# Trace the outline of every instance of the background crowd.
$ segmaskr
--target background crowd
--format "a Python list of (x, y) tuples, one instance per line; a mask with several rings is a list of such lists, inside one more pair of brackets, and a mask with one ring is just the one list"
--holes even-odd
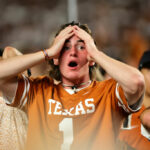
[[(127, 1), (119, 0), (73, 0), (76, 1), (77, 13), (75, 19), (80, 21), (82, 23), (87, 23), (93, 32), (93, 35), (96, 40), (97, 44), (104, 52), (113, 57), (118, 57), (122, 60), (134, 66), (138, 67), (138, 62), (143, 52), (144, 51), (149, 48), (150, 38), (150, 0), (125, 0)], [(0, 34), (1, 32), (0, 41), (0, 47), (3, 48), (8, 45), (15, 47), (25, 53), (31, 52), (37, 50), (48, 47), (53, 35), (61, 24), (68, 22), (69, 15), (68, 0), (37, 0), (21, 0), (23, 1), (15, 0), (12, 1), (8, 0), (0, 0)], [(73, 7), (70, 9), (73, 10)]]
[[(74, 0), (76, 7), (76, 17), (72, 18), (72, 20), (76, 20), (82, 23), (87, 23), (93, 32), (92, 33), (97, 45), (103, 52), (112, 57), (122, 61), (137, 68), (138, 68), (139, 62), (144, 52), (150, 48), (150, 1), (148, 0), (125, 0), (127, 1), (119, 0)], [(23, 1), (15, 0), (14, 1), (6, 0), (4, 1), (0, 0), (0, 34), (1, 32), (0, 41), (0, 48), (4, 49), (8, 45), (16, 48), (24, 54), (33, 52), (37, 51), (50, 47), (50, 44), (53, 39), (54, 35), (60, 24), (63, 24), (69, 21), (70, 10), (68, 1), (55, 0), (47, 1), (49, 0), (21, 0)], [(43, 63), (32, 69), (33, 76), (48, 74), (48, 65), (45, 61)], [(146, 94), (144, 101), (141, 112), (135, 116), (139, 122), (139, 130), (141, 127), (141, 122), (143, 121), (141, 115), (144, 109), (148, 108), (148, 111), (150, 106), (149, 99), (149, 93), (146, 89)], [(148, 90), (149, 80), (145, 77), (149, 75), (150, 62), (150, 58), (146, 63), (147, 66), (142, 67), (140, 70), (143, 74), (146, 80), (146, 88)], [(147, 137), (145, 138), (148, 146), (150, 144)], [(135, 148), (137, 146), (132, 145), (126, 141), (129, 145)], [(146, 69), (147, 73), (143, 72), (143, 68)], [(126, 138), (129, 139), (128, 133)], [(127, 123), (127, 130), (129, 127)], [(143, 142), (143, 136), (141, 140)], [(123, 139), (125, 142), (125, 137)], [(147, 150), (147, 145), (145, 149)], [(136, 133), (140, 134), (139, 132)], [(73, 12), (73, 6), (72, 9)]]

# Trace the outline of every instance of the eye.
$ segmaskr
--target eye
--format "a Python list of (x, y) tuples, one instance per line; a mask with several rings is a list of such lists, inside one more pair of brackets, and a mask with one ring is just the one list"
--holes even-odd
[(65, 46), (64, 45), (63, 50), (69, 50), (71, 48), (69, 46)]
[(78, 45), (76, 46), (77, 50), (84, 50), (85, 48), (86, 47), (82, 45)]

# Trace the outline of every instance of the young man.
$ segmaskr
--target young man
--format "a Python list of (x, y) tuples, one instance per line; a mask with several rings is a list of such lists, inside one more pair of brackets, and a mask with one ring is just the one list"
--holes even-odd
[[(25, 143), (27, 135), (28, 118), (25, 112), (17, 108), (12, 107), (5, 104), (5, 101), (1, 91), (0, 92), (0, 149), (3, 150), (12, 150), (10, 149), (17, 150), (23, 150)], [(13, 48), (8, 48), (10, 49), (5, 49), (3, 53), (3, 49), (0, 49), (0, 59), (5, 59), (11, 57), (17, 56), (18, 55), (22, 55), (19, 51)]]
[(150, 121), (149, 123), (150, 119), (148, 117), (150, 104), (150, 50), (147, 51), (146, 50), (141, 58), (139, 65), (139, 69), (142, 73), (144, 75), (145, 81), (146, 86), (144, 99), (143, 102), (142, 109), (138, 112), (130, 115), (125, 119), (123, 124), (121, 130), (119, 137), (121, 141), (124, 141), (128, 145), (133, 148), (137, 150), (149, 150), (150, 148), (150, 127), (149, 129)]
[[(28, 135), (26, 149), (47, 150), (97, 150), (101, 149), (106, 150), (116, 150), (115, 139), (119, 130), (121, 120), (129, 113), (139, 110), (144, 90), (144, 79), (142, 74), (137, 69), (115, 60), (106, 55), (96, 47), (90, 31), (86, 25), (82, 25), (78, 23), (73, 22), (62, 26), (62, 27), (57, 34), (51, 47), (43, 51), (25, 55), (10, 59), (2, 60), (0, 63), (0, 87), (2, 90), (4, 95), (8, 96), (8, 98), (14, 106), (19, 107), (23, 106), (27, 109), (29, 118)], [(58, 85), (55, 85), (51, 77), (27, 78), (24, 76), (16, 76), (18, 74), (26, 69), (45, 61), (45, 59), (55, 62), (52, 67), (56, 70), (51, 71), (50, 75), (61, 81)], [(100, 82), (92, 81), (92, 69), (96, 63), (102, 67), (111, 75), (112, 79)]]

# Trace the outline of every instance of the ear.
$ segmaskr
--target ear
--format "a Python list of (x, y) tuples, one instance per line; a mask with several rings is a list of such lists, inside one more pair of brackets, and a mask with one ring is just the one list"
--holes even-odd
[(89, 67), (90, 65), (91, 67), (95, 65), (95, 62), (94, 61), (90, 61), (89, 63)]
[(59, 65), (59, 60), (57, 59), (53, 59), (54, 63), (54, 65)]

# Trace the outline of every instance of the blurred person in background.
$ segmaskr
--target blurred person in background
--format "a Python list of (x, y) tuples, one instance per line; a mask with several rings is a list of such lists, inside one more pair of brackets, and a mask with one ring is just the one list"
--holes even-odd
[[(1, 90), (0, 93), (0, 150), (23, 150), (26, 141), (27, 131), (28, 119), (26, 114), (23, 110), (13, 107), (9, 106), (6, 104), (5, 103), (6, 97), (3, 97)], [(2, 48), (1, 50), (0, 48), (0, 59), (5, 59), (20, 55), (23, 55), (16, 49), (11, 47), (4, 49), (4, 53)], [(28, 74), (30, 74), (30, 72), (28, 69)]]
[(146, 132), (149, 134), (147, 134), (149, 137), (150, 133), (150, 107), (148, 107), (141, 113), (140, 118), (142, 124), (146, 130)]
[[(145, 94), (142, 107), (140, 111), (136, 113), (134, 113), (128, 116), (124, 121), (122, 125), (119, 137), (120, 140), (125, 142), (128, 145), (133, 148), (137, 150), (149, 150), (150, 148), (150, 133), (148, 129), (147, 131), (147, 126), (149, 126), (150, 125), (150, 121), (149, 124), (148, 122), (150, 119), (146, 117), (148, 116), (143, 114), (148, 114), (143, 112), (150, 112), (144, 110), (148, 108), (149, 111), (150, 103), (150, 50), (144, 52), (139, 64), (139, 69), (142, 73), (144, 76), (146, 88), (145, 90)], [(145, 118), (149, 119), (146, 122)], [(130, 149), (132, 148), (127, 148)]]
[[(116, 139), (122, 119), (126, 117), (128, 114), (140, 110), (145, 85), (143, 75), (135, 68), (111, 58), (98, 49), (96, 46), (90, 30), (87, 25), (73, 22), (61, 26), (50, 48), (37, 52), (7, 59), (0, 61), (0, 88), (4, 95), (9, 95), (8, 101), (14, 106), (18, 107), (19, 106), (24, 107), (27, 109), (29, 120), (28, 132), (26, 150), (47, 150), (51, 149), (56, 150), (107, 150), (116, 150)], [(45, 61), (49, 61), (51, 66), (50, 77), (45, 76), (34, 78), (29, 78), (23, 75), (17, 75), (25, 70)], [(103, 81), (97, 81), (93, 80), (93, 70), (98, 63), (113, 79)], [(53, 79), (60, 81), (60, 83), (55, 85)]]
[(147, 48), (148, 50), (149, 44), (149, 42), (148, 41), (136, 27), (132, 26), (126, 26), (122, 28), (121, 29), (121, 33), (122, 31), (121, 35), (120, 40), (121, 38), (122, 47), (125, 51), (126, 49), (127, 54), (124, 55), (128, 55), (124, 58), (126, 62), (130, 65), (135, 66), (133, 67), (138, 67), (140, 58), (142, 57), (142, 55)]

